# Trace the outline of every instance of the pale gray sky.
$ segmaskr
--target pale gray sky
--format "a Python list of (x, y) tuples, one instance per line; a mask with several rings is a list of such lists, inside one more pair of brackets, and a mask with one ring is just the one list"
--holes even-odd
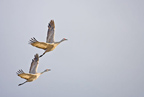
[[(0, 97), (144, 97), (144, 26), (144, 1), (142, 0), (0, 0), (0, 48), (0, 56), (1, 60), (0, 71)], [(27, 73), (29, 70), (30, 64), (35, 53), (42, 54), (43, 50), (33, 47), (28, 44), (29, 39), (33, 37), (40, 41), (46, 41), (47, 29), (48, 24), (51, 19), (54, 19), (56, 27), (55, 40), (58, 41), (65, 37), (69, 40), (62, 43), (53, 51), (46, 54), (40, 59), (38, 73), (50, 67), (51, 71), (42, 75), (36, 80), (33, 82), (24, 84), (23, 86), (18, 87), (18, 84), (23, 82), (26, 80), (19, 78), (16, 74), (16, 70), (22, 69)]]

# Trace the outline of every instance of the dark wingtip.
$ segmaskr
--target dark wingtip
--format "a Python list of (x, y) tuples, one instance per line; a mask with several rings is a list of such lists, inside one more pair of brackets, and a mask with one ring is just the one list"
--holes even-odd
[(39, 55), (37, 54), (33, 57), (36, 57), (34, 59), (38, 61), (39, 59)]
[(55, 25), (54, 20), (51, 20), (48, 26), (49, 28), (53, 27), (51, 28), (55, 28)]
[(32, 44), (33, 43), (38, 42), (35, 38), (34, 36), (33, 38), (31, 38), (28, 42), (28, 44)]

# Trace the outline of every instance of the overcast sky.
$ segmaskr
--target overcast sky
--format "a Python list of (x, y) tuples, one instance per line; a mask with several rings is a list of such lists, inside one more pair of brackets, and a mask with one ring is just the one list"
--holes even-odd
[[(0, 97), (144, 97), (144, 9), (144, 0), (0, 0), (0, 50), (0, 57), (1, 61), (0, 68)], [(47, 26), (52, 18), (55, 22), (56, 30), (55, 37), (55, 41), (59, 41), (63, 38), (69, 39), (60, 44), (54, 51), (47, 53), (40, 59), (39, 63), (38, 72), (41, 72), (49, 67), (52, 71), (42, 74), (37, 80), (25, 84), (21, 86), (17, 85), (25, 81), (16, 75), (16, 71), (22, 69), (28, 74), (31, 62), (31, 61), (36, 53), (41, 54), (45, 51), (34, 47), (28, 44), (29, 38), (35, 37), (39, 41), (46, 42)]]

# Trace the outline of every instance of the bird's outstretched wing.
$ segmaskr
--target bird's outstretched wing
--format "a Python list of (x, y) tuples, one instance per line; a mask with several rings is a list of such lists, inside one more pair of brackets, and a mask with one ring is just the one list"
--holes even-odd
[(31, 75), (23, 72), (23, 70), (20, 70), (16, 72), (18, 76), (19, 76), (24, 79), (28, 79), (27, 80), (31, 77)]
[(48, 43), (53, 43), (54, 41), (55, 29), (55, 27), (54, 20), (51, 20), (48, 26), (47, 36), (46, 41)]
[(30, 43), (31, 45), (39, 48), (42, 49), (46, 50), (47, 49), (47, 45), (49, 44), (46, 43), (37, 41), (34, 37), (30, 39), (32, 40), (29, 41), (29, 45)]
[(29, 73), (34, 74), (38, 73), (37, 72), (37, 70), (39, 62), (39, 56), (40, 55), (36, 54), (34, 60), (33, 58), (31, 64), (30, 68)]

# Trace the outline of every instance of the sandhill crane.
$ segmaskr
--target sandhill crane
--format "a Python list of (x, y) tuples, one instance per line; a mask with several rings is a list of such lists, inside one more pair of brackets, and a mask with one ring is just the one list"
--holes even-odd
[(47, 36), (46, 40), (46, 44), (45, 42), (41, 42), (37, 41), (34, 37), (32, 38), (31, 39), (29, 43), (30, 44), (33, 46), (34, 46), (41, 49), (45, 50), (45, 52), (41, 55), (39, 56), (41, 57), (47, 52), (54, 50), (57, 46), (57, 45), (66, 40), (68, 39), (63, 38), (62, 40), (58, 42), (54, 42), (55, 28), (54, 20), (51, 20), (48, 26)]
[(18, 76), (24, 79), (26, 79), (26, 81), (18, 85), (18, 86), (22, 85), (27, 82), (31, 82), (35, 80), (42, 74), (45, 72), (50, 71), (50, 69), (47, 69), (40, 73), (37, 73), (37, 70), (39, 62), (39, 58), (38, 54), (36, 54), (34, 60), (33, 58), (31, 64), (30, 68), (29, 73), (24, 73), (23, 70), (20, 70), (16, 72)]

